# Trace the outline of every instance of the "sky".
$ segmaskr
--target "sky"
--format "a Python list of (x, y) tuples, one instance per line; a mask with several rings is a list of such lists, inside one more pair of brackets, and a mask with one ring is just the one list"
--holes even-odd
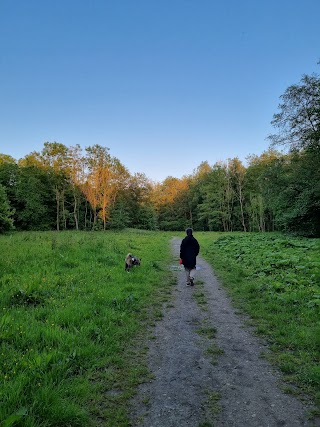
[(108, 147), (110, 155), (118, 158), (131, 174), (144, 173), (149, 179), (160, 182), (169, 176), (180, 178), (192, 174), (204, 160), (210, 164), (236, 157), (243, 161), (250, 155), (259, 155), (269, 148), (268, 134), (275, 132), (270, 122), (278, 109), (280, 97), (290, 85), (298, 83), (304, 74), (319, 73), (320, 47), (320, 0), (61, 0), (0, 0), (0, 153), (10, 155), (17, 160), (34, 151), (42, 151), (44, 142), (59, 142), (69, 147), (78, 144), (83, 148), (97, 144)]

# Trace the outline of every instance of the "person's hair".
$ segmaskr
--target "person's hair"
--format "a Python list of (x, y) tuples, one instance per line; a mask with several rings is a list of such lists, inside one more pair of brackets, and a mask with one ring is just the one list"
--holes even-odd
[(186, 230), (186, 234), (189, 236), (193, 234), (193, 232), (192, 228), (187, 228)]

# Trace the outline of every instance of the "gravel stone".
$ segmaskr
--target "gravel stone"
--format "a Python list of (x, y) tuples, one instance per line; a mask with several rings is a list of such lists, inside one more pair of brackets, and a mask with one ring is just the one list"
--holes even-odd
[[(267, 344), (254, 334), (244, 315), (236, 313), (226, 292), (217, 279), (211, 266), (199, 255), (194, 287), (186, 287), (185, 282), (185, 274), (182, 268), (173, 268), (177, 281), (173, 294), (173, 301), (165, 308), (163, 320), (157, 322), (152, 332), (153, 338), (148, 341), (148, 367), (156, 378), (140, 386), (137, 395), (133, 401), (131, 414), (132, 426), (153, 427), (198, 427), (202, 425), (208, 427), (287, 427), (319, 426), (318, 422), (308, 420), (307, 413), (309, 408), (294, 396), (284, 393), (279, 386), (283, 383), (280, 373), (262, 356), (269, 350)], [(181, 239), (175, 238), (171, 241), (173, 257), (178, 258)], [(198, 304), (195, 297), (199, 293), (205, 293), (206, 304)], [(216, 331), (215, 337), (205, 334), (205, 330)], [(204, 333), (198, 333), (201, 328)]]

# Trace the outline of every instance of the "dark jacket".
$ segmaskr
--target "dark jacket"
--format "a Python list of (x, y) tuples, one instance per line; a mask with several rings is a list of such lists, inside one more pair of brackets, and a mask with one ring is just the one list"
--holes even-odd
[(192, 236), (194, 235), (187, 235), (182, 241), (180, 247), (180, 257), (182, 260), (184, 267), (191, 269), (195, 268), (196, 264), (196, 258), (199, 253), (200, 249), (200, 247), (198, 241)]

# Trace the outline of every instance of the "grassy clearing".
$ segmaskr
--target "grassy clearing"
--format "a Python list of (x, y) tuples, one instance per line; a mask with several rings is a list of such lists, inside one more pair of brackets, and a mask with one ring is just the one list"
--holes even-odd
[(273, 362), (282, 370), (287, 380), (298, 386), (300, 391), (308, 393), (320, 408), (320, 241), (315, 239), (297, 238), (274, 233), (235, 233), (231, 234), (199, 233), (198, 237), (201, 245), (201, 253), (210, 261), (218, 275), (228, 288), (237, 305), (250, 314), (259, 333), (268, 338), (271, 344)]
[[(161, 317), (161, 306), (171, 292), (172, 278), (166, 267), (169, 261), (169, 235), (164, 233), (129, 231), (119, 233), (51, 232), (19, 233), (0, 237), (1, 254), (0, 265), (0, 308), (1, 312), (0, 329), (0, 426), (44, 427), (49, 426), (128, 426), (127, 405), (137, 385), (148, 378), (144, 357), (146, 350), (140, 343), (150, 322)], [(124, 257), (129, 251), (142, 258), (141, 267), (135, 267), (131, 273), (124, 272)]]

